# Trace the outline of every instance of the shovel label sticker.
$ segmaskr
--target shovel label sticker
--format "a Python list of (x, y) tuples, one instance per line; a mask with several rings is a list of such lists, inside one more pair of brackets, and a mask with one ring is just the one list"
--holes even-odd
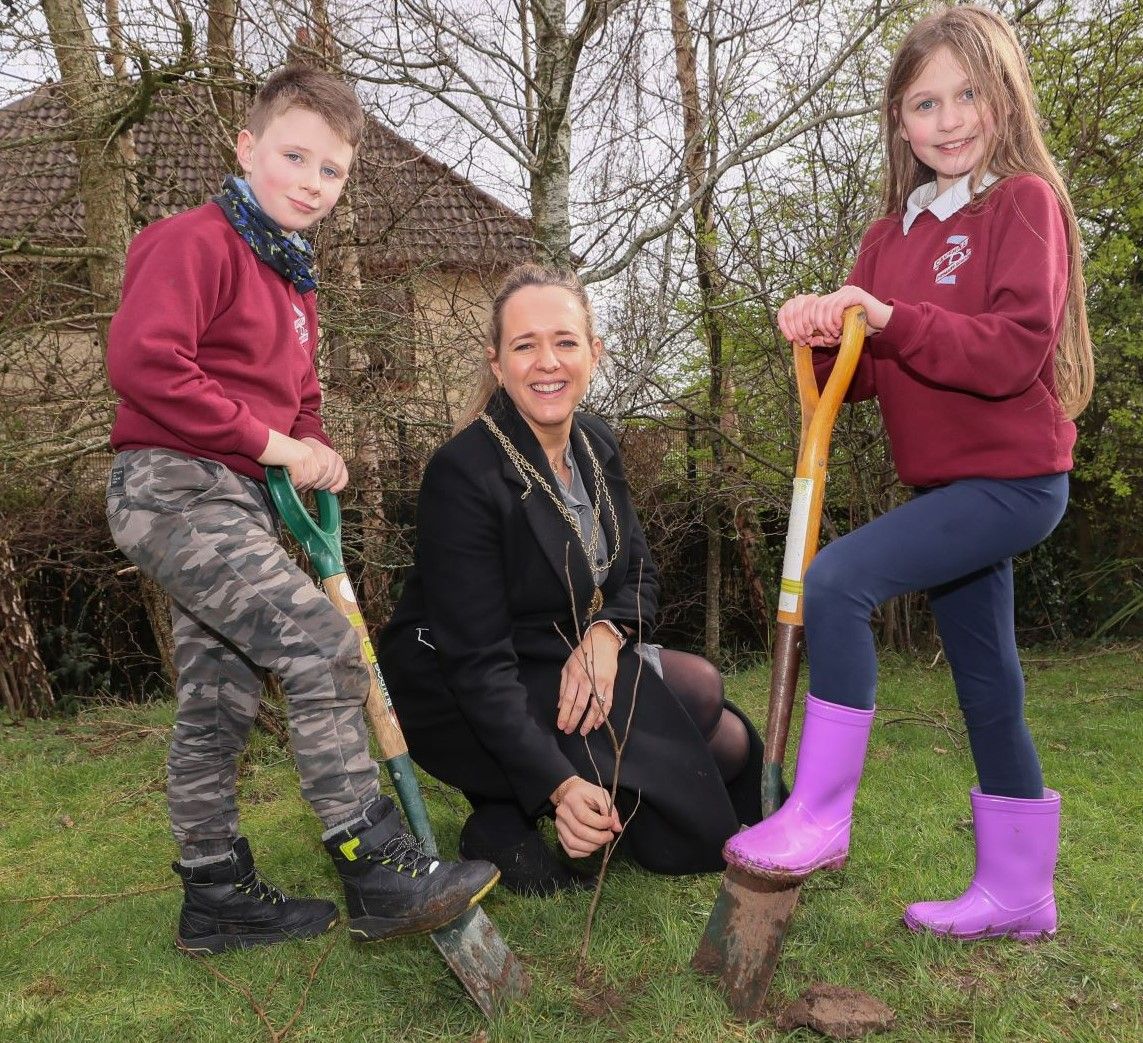
[(357, 604), (352, 587), (347, 576), (343, 576), (339, 585), (339, 593), (343, 601), (352, 604)]
[(814, 485), (814, 478), (794, 478), (790, 514), (785, 549), (778, 606), (780, 612), (795, 613), (802, 591), (802, 566), (805, 554), (808, 521)]

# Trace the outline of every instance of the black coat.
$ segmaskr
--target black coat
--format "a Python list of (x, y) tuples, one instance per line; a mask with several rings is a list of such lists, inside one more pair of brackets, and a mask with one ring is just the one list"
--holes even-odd
[[(418, 502), (416, 556), (396, 611), (377, 643), (380, 663), (414, 759), (431, 774), (481, 799), (515, 800), (528, 816), (550, 811), (549, 794), (573, 773), (596, 782), (587, 745), (607, 786), (615, 760), (605, 729), (567, 736), (555, 728), (561, 670), (587, 621), (594, 584), (580, 540), (544, 490), (533, 483), (531, 491), (492, 433), (478, 420), (437, 450), (426, 468)], [(646, 867), (671, 873), (722, 869), (721, 844), (743, 823), (758, 820), (761, 747), (752, 728), (751, 766), (728, 790), (700, 734), (674, 695), (636, 653), (633, 639), (621, 650), (610, 721), (622, 736), (635, 692), (635, 711), (621, 769), (619, 809), (624, 818), (640, 803), (626, 835), (627, 848)], [(605, 604), (595, 618), (609, 619), (651, 636), (657, 604), (658, 578), (632, 504), (614, 436), (603, 420), (577, 412), (570, 444), (592, 501), (598, 502), (595, 477), (578, 433), (584, 430), (601, 466), (618, 518), (618, 539), (607, 507), (600, 510), (610, 551), (618, 551), (602, 589)], [(489, 403), (488, 414), (558, 495), (558, 485), (538, 441), (502, 391)]]

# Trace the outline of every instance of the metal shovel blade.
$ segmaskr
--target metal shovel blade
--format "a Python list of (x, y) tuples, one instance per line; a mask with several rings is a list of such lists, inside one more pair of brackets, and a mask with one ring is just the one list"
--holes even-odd
[[(491, 920), (477, 904), (450, 923), (430, 933), (432, 941), (464, 988), (485, 1016), (491, 1020), (503, 1005), (527, 995), (531, 987), (530, 975), (506, 944)], [(409, 824), (427, 854), (437, 857), (438, 850), (411, 758), (405, 751), (386, 758), (385, 765)], [(390, 701), (383, 706), (376, 691), (372, 691), (366, 705), (366, 717), (384, 749), (393, 750), (402, 742)], [(387, 694), (377, 669), (377, 682), (383, 697)], [(365, 653), (376, 668), (376, 661), (370, 646)]]
[(734, 867), (728, 867), (702, 939), (691, 962), (692, 968), (701, 973), (718, 976), (720, 988), (728, 1005), (737, 1016), (749, 1022), (762, 1016), (766, 996), (780, 957), (785, 936), (800, 894), (800, 882), (777, 881), (744, 873)]
[(530, 976), (505, 943), (492, 922), (480, 907), (476, 906), (455, 920), (430, 934), (433, 942), (471, 998), (487, 1018), (492, 1019), (503, 1004), (527, 995), (531, 986)]

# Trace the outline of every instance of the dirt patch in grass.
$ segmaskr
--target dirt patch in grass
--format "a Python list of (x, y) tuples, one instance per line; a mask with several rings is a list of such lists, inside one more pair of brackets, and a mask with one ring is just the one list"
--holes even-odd
[(575, 983), (577, 989), (572, 1002), (577, 1010), (587, 1018), (619, 1026), (624, 1014), (635, 997), (645, 989), (645, 981), (637, 979), (622, 986), (622, 992), (607, 982), (603, 968), (593, 967), (577, 971)]
[(28, 985), (21, 991), (26, 998), (53, 999), (65, 995), (65, 991), (61, 984), (54, 976), (49, 974)]
[(143, 725), (134, 722), (114, 720), (97, 720), (76, 725), (70, 728), (64, 727), (57, 729), (57, 735), (73, 737), (91, 756), (100, 757), (123, 753), (123, 747), (157, 739), (165, 744), (170, 741), (171, 727)]

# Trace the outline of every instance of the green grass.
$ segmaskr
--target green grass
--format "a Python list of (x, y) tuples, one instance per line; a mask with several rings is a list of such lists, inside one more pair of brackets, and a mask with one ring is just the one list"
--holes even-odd
[[(199, 961), (179, 956), (171, 944), (178, 906), (162, 788), (171, 706), (91, 710), (75, 720), (0, 724), (0, 1040), (233, 1043), (240, 1041), (407, 1041), (819, 1040), (811, 1031), (777, 1033), (770, 1017), (748, 1027), (733, 1021), (713, 984), (688, 968), (718, 884), (717, 876), (665, 879), (619, 864), (609, 879), (592, 946), (593, 964), (624, 1003), (603, 1013), (572, 982), (588, 895), (534, 901), (495, 891), (484, 907), (534, 976), (531, 996), (487, 1027), (427, 940), (413, 939), (372, 947), (354, 946), (341, 929), (325, 939)], [(1050, 784), (1064, 795), (1064, 824), (1057, 884), (1062, 926), (1055, 940), (1032, 946), (1008, 942), (956, 944), (911, 935), (898, 922), (904, 904), (919, 897), (951, 897), (968, 882), (972, 858), (967, 791), (973, 780), (947, 669), (893, 661), (883, 664), (879, 714), (858, 806), (850, 862), (841, 874), (822, 874), (804, 887), (770, 997), (776, 1008), (815, 981), (849, 985), (884, 999), (898, 1014), (887, 1041), (1143, 1041), (1143, 940), (1139, 860), (1143, 844), (1143, 805), (1137, 788), (1143, 727), (1140, 650), (1028, 653), (1029, 715)], [(288, 890), (332, 897), (338, 889), (287, 755), (262, 736), (251, 747), (240, 782), (243, 825), (266, 877)], [(430, 808), (443, 850), (453, 853), (463, 813), (459, 796), (429, 782)], [(756, 669), (730, 679), (731, 695), (761, 720), (768, 676)], [(280, 1034), (304, 1000), (289, 1033)]]

